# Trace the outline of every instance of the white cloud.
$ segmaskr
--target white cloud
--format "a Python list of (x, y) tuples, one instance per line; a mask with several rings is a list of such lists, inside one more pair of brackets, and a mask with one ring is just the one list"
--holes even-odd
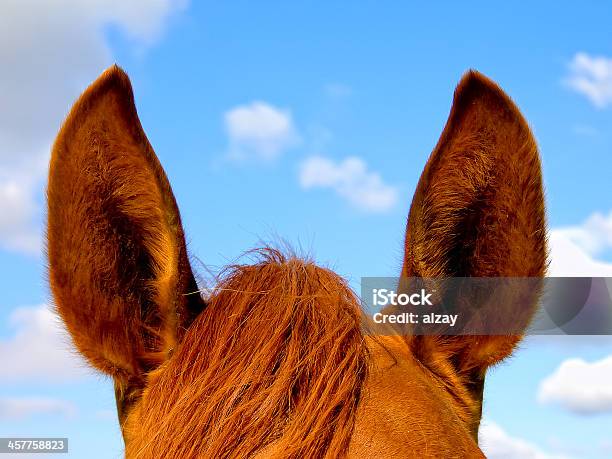
[(586, 349), (600, 349), (603, 347), (608, 347), (612, 348), (612, 335), (530, 335), (525, 337), (522, 345), (526, 348), (530, 348), (534, 346), (546, 347), (550, 351), (555, 352), (562, 356), (566, 356), (571, 353), (578, 353)]
[(124, 34), (137, 46), (148, 46), (160, 36), (168, 19), (172, 13), (186, 7), (187, 0), (31, 0), (3, 0), (0, 18), (0, 60), (2, 67), (0, 74), (0, 150), (0, 188), (3, 197), (9, 199), (0, 210), (0, 246), (30, 252), (40, 246), (40, 221), (36, 229), (31, 221), (40, 214), (34, 200), (41, 195), (46, 169), (39, 164), (46, 164), (51, 143), (74, 98), (112, 61), (112, 53), (104, 32), (107, 28), (112, 27)]
[(238, 106), (225, 113), (224, 120), (230, 144), (229, 149), (229, 154), (232, 159), (244, 160), (252, 157), (267, 160), (275, 159), (286, 150), (296, 145), (299, 139), (290, 111), (281, 109), (260, 101), (255, 101), (248, 105)]
[(550, 234), (549, 240), (551, 264), (549, 268), (548, 275), (552, 277), (612, 277), (612, 263), (602, 261), (594, 259), (588, 252), (561, 232), (560, 234), (554, 230)]
[(566, 85), (575, 91), (585, 96), (598, 108), (604, 108), (612, 104), (612, 58), (600, 56), (592, 56), (582, 52), (575, 55), (569, 65), (569, 74), (564, 81)]
[(0, 368), (0, 380), (5, 382), (26, 380), (63, 381), (80, 378), (92, 373), (86, 369), (84, 361), (71, 349), (70, 340), (62, 325), (58, 316), (45, 305), (34, 307), (21, 307), (14, 310), (10, 316), (8, 322), (10, 326), (14, 330), (14, 334), (7, 339), (0, 340), (0, 353), (2, 364)]
[[(606, 217), (600, 213), (593, 213), (583, 224), (553, 229), (549, 234), (550, 264), (547, 275), (551, 277), (612, 277), (612, 263), (597, 259), (597, 256), (612, 247), (611, 239), (612, 231), (612, 212)], [(571, 348), (608, 346), (612, 341), (612, 337), (607, 335), (563, 335), (561, 336), (530, 336), (526, 338), (535, 344), (547, 346), (557, 350)]]
[(548, 404), (557, 404), (572, 412), (580, 414), (612, 413), (612, 355), (601, 360), (590, 363), (578, 358), (569, 359), (562, 362), (555, 372), (540, 383), (538, 394), (538, 402)]
[(363, 210), (371, 212), (383, 212), (392, 208), (398, 200), (398, 190), (394, 187), (386, 184), (378, 173), (369, 170), (366, 164), (362, 159), (355, 157), (349, 157), (338, 163), (330, 159), (319, 156), (313, 156), (308, 158), (301, 164), (299, 177), (300, 183), (303, 189), (320, 188), (330, 188), (354, 206)]
[(550, 233), (550, 244), (551, 263), (549, 271), (549, 276), (573, 276), (612, 277), (612, 263), (597, 260), (597, 256), (612, 248), (612, 210), (607, 216), (599, 212), (595, 212), (580, 225), (555, 228)]
[(491, 422), (483, 422), (479, 432), (479, 444), (488, 459), (568, 459), (564, 456), (546, 453), (536, 446), (522, 439), (511, 436), (498, 425)]
[(3, 247), (36, 254), (40, 252), (41, 244), (40, 234), (36, 229), (34, 222), (39, 211), (35, 198), (35, 186), (27, 176), (20, 180), (15, 173), (3, 178), (0, 174), (0, 243)]
[(597, 212), (593, 214), (581, 225), (555, 229), (557, 233), (561, 234), (585, 250), (591, 255), (595, 256), (612, 247), (612, 210), (607, 216), (601, 213)]
[(59, 415), (65, 417), (73, 417), (76, 413), (76, 407), (71, 403), (66, 401), (53, 398), (39, 397), (29, 397), (27, 398), (0, 398), (0, 420), (6, 420), (11, 421), (20, 420), (31, 417), (35, 415)]

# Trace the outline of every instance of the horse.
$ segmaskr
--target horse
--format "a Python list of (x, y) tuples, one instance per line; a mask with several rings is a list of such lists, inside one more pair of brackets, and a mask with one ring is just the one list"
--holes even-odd
[[(79, 97), (63, 124), (52, 147), (47, 193), (48, 211), (47, 234), (48, 277), (54, 305), (78, 351), (94, 369), (113, 378), (119, 424), (128, 458), (404, 458), (411, 457), (484, 458), (478, 442), (486, 370), (509, 356), (525, 334), (525, 328), (514, 334), (460, 336), (438, 335), (371, 336), (362, 329), (360, 300), (341, 276), (304, 258), (269, 247), (260, 250), (254, 263), (227, 266), (208, 295), (201, 294), (190, 262), (179, 210), (166, 175), (140, 123), (129, 78), (118, 66), (110, 67)], [(407, 220), (401, 277), (429, 278), (476, 277), (543, 277), (547, 263), (545, 208), (539, 153), (533, 134), (516, 105), (495, 82), (471, 69), (457, 85), (448, 120), (417, 184)], [(514, 317), (526, 327), (536, 305), (528, 302), (517, 306)]]

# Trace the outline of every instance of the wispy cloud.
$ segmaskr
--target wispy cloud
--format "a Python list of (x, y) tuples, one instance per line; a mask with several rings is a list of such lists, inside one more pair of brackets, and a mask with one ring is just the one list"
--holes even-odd
[(570, 88), (588, 98), (591, 103), (599, 108), (604, 108), (612, 104), (612, 58), (600, 56), (592, 56), (584, 52), (580, 52), (575, 55), (569, 65), (569, 75), (562, 81)]
[(12, 381), (35, 380), (48, 382), (53, 381), (63, 381), (81, 378), (91, 373), (86, 369), (84, 362), (76, 353), (71, 351), (69, 338), (61, 325), (59, 317), (45, 305), (34, 307), (23, 307), (15, 309), (9, 317), (9, 325), (14, 331), (13, 335), (0, 341), (0, 355), (9, 357), (3, 359), (0, 368), (0, 380), (5, 382)]
[(339, 83), (330, 83), (325, 86), (325, 91), (328, 96), (335, 99), (340, 99), (345, 98), (351, 96), (353, 92), (351, 87), (345, 84)]
[(0, 419), (12, 421), (21, 420), (42, 414), (47, 415), (58, 415), (64, 417), (73, 417), (76, 413), (76, 407), (71, 403), (67, 401), (53, 398), (39, 397), (28, 397), (24, 398), (0, 398)]
[(520, 438), (514, 437), (510, 435), (498, 425), (492, 422), (483, 422), (479, 432), (479, 444), (488, 459), (569, 459), (567, 456), (552, 454), (544, 452), (538, 447)]
[(104, 420), (110, 420), (115, 421), (117, 418), (117, 411), (113, 409), (100, 409), (95, 412), (94, 415), (97, 419)]
[(299, 181), (303, 189), (322, 188), (330, 189), (346, 200), (355, 207), (370, 212), (384, 212), (390, 210), (396, 203), (398, 199), (398, 190), (394, 187), (385, 183), (379, 173), (369, 170), (366, 163), (362, 159), (355, 157), (349, 157), (337, 163), (330, 159), (319, 156), (313, 156), (306, 159), (300, 166)]
[(577, 124), (572, 127), (572, 131), (577, 135), (585, 137), (593, 138), (597, 137), (601, 135), (600, 131), (594, 127), (584, 124)]
[(567, 359), (549, 376), (541, 382), (538, 393), (538, 399), (540, 403), (551, 404), (556, 404), (573, 413), (582, 414), (612, 413), (612, 356), (590, 363), (578, 358)]
[(249, 104), (236, 107), (225, 113), (224, 117), (226, 130), (229, 138), (229, 155), (231, 159), (239, 160), (256, 159), (271, 160), (276, 158), (299, 142), (299, 136), (293, 122), (291, 112), (260, 101), (256, 101)]
[(112, 62), (112, 52), (105, 33), (109, 26), (127, 36), (136, 47), (148, 46), (161, 36), (169, 17), (187, 6), (187, 0), (137, 0), (128, 2), (119, 0), (64, 0), (60, 2), (4, 0), (0, 17), (0, 61), (2, 65), (0, 76), (0, 188), (0, 247), (29, 252), (40, 252), (40, 224), (36, 227), (36, 218), (40, 213), (35, 201), (41, 196), (46, 168), (38, 166), (46, 163), (52, 141), (72, 102), (82, 89)]

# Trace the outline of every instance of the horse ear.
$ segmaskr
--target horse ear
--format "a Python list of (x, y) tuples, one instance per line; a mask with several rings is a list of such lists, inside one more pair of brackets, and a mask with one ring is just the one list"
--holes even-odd
[(56, 307), (67, 327), (77, 348), (95, 368), (115, 377), (122, 387), (126, 381), (143, 380), (145, 374), (165, 360), (195, 316), (202, 310), (203, 306), (189, 263), (178, 209), (167, 178), (140, 125), (129, 79), (120, 68), (113, 66), (104, 72), (84, 93), (73, 107), (53, 146), (48, 182), (48, 255), (50, 284)]
[[(546, 242), (544, 200), (539, 156), (534, 138), (525, 120), (513, 102), (494, 82), (472, 70), (463, 77), (456, 90), (450, 115), (439, 141), (431, 155), (419, 180), (408, 219), (402, 277), (539, 277), (544, 275), (546, 267)], [(420, 336), (412, 338), (412, 349), (419, 358), (431, 362), (452, 361), (460, 372), (476, 372), (484, 375), (485, 368), (509, 355), (521, 336)], [(517, 323), (527, 326), (536, 304), (523, 304), (516, 314)]]

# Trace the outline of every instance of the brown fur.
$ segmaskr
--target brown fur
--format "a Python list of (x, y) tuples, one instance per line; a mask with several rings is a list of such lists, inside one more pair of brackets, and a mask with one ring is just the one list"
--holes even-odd
[[(468, 72), (457, 87), (451, 112), (441, 137), (430, 157), (420, 178), (411, 207), (406, 232), (406, 255), (402, 271), (402, 276), (435, 278), (452, 277), (542, 277), (546, 268), (546, 237), (543, 189), (539, 157), (536, 144), (528, 126), (518, 109), (496, 84), (475, 72)], [(520, 336), (417, 336), (408, 339), (414, 354), (435, 373), (444, 376), (455, 390), (472, 392), (474, 399), (473, 409), (475, 414), (471, 431), (476, 435), (480, 417), (485, 370), (509, 355), (520, 340)], [(513, 318), (517, 325), (526, 328), (532, 316), (535, 302), (514, 311)]]
[[(81, 96), (66, 120), (53, 147), (48, 186), (48, 242), (49, 276), (56, 307), (72, 336), (75, 346), (95, 368), (113, 377), (127, 458), (177, 457), (284, 457), (483, 457), (476, 443), (486, 368), (509, 355), (521, 336), (438, 336), (374, 337), (363, 334), (357, 298), (337, 275), (312, 263), (268, 249), (256, 265), (231, 267), (207, 299), (200, 297), (188, 260), (179, 212), (167, 179), (140, 125), (128, 77), (117, 67), (110, 68)], [(458, 86), (449, 120), (418, 184), (408, 220), (403, 276), (439, 277), (456, 276), (543, 276), (546, 261), (544, 207), (539, 161), (535, 141), (515, 104), (492, 82), (476, 72), (468, 72)], [(516, 310), (516, 318), (526, 327), (533, 313), (533, 301)]]
[(279, 252), (269, 250), (261, 262), (253, 266), (239, 266), (232, 269), (227, 277), (219, 283), (205, 310), (192, 325), (183, 342), (168, 363), (151, 375), (141, 403), (129, 416), (126, 425), (126, 436), (131, 439), (126, 452), (129, 457), (151, 457), (184, 458), (199, 454), (205, 457), (248, 457), (283, 436), (287, 442), (282, 455), (288, 458), (316, 457), (323, 451), (328, 458), (338, 458), (347, 450), (365, 375), (367, 353), (361, 332), (358, 301), (342, 279), (332, 272), (294, 258), (286, 260)]

